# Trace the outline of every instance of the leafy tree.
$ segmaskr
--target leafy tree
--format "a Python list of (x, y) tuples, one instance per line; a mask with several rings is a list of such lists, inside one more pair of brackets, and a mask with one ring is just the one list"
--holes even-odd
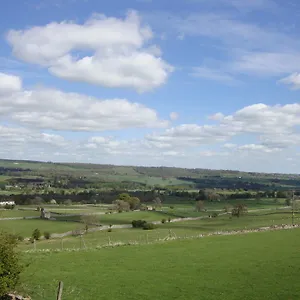
[(127, 193), (123, 193), (119, 195), (118, 198), (120, 200), (127, 201), (128, 202), (130, 200), (131, 196)]
[(17, 240), (16, 236), (2, 232), (0, 232), (0, 299), (6, 294), (14, 289), (19, 280), (19, 276), (22, 270), (22, 266), (21, 266), (18, 252), (16, 252)]
[(130, 209), (133, 210), (137, 209), (139, 207), (140, 203), (140, 199), (137, 197), (129, 197), (131, 198), (127, 201), (125, 202), (128, 202), (130, 206)]
[(32, 234), (32, 238), (35, 240), (39, 240), (41, 236), (41, 233), (39, 229), (35, 229)]
[(247, 213), (248, 209), (247, 211), (247, 207), (243, 204), (237, 204), (232, 210), (232, 216), (240, 217), (241, 216)]
[[(123, 193), (119, 195), (118, 200), (120, 200), (128, 203), (129, 204), (129, 208), (132, 210), (134, 210), (138, 208), (140, 204), (140, 199), (136, 197), (132, 197), (127, 193)], [(124, 208), (123, 210), (125, 210)]]
[(289, 198), (288, 197), (285, 201), (286, 206), (291, 206), (291, 199)]
[(204, 208), (204, 201), (200, 200), (198, 201), (196, 201), (196, 207), (195, 208), (197, 212), (199, 212), (203, 210)]

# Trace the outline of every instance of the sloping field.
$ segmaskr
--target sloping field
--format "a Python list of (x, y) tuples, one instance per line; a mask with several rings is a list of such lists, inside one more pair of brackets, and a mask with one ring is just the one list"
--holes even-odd
[(203, 300), (220, 299), (237, 300), (270, 299), (300, 299), (300, 291), (298, 282), (300, 261), (299, 251), (300, 243), (300, 229), (295, 229), (234, 236), (217, 236), (188, 241), (174, 241), (161, 244), (138, 246), (129, 246), (103, 249), (91, 251), (25, 254), (24, 260), (30, 263), (22, 277), (23, 284), (22, 288), (29, 292), (33, 299), (39, 299), (50, 300), (54, 298), (58, 281), (63, 279), (65, 288), (63, 296), (63, 300), (76, 300), (97, 299), (110, 300), (133, 299), (155, 300), (175, 299), (190, 300), (199, 299)]

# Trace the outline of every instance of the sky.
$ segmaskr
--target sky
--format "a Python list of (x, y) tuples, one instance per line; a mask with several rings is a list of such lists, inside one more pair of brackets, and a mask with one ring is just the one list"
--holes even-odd
[(68, 162), (220, 169), (262, 172), (300, 173), (300, 40), (300, 2), (296, 0), (114, 0), (107, 1), (88, 0), (10, 0), (0, 5), (0, 158)]

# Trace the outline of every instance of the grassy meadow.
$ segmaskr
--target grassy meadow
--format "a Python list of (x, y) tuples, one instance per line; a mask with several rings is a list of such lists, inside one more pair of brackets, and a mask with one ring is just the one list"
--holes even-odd
[(160, 244), (118, 247), (87, 251), (71, 252), (29, 253), (23, 254), (23, 260), (28, 266), (22, 276), (22, 285), (18, 288), (29, 293), (33, 299), (54, 300), (58, 281), (62, 280), (64, 284), (63, 300), (71, 300), (104, 299), (102, 300), (142, 299), (146, 300), (173, 299), (191, 300), (198, 299), (208, 300), (215, 299), (234, 300), (273, 299), (300, 299), (300, 290), (298, 285), (300, 258), (298, 251), (300, 246), (300, 230), (296, 229), (231, 236), (214, 236), (200, 239), (180, 241), (172, 241)]

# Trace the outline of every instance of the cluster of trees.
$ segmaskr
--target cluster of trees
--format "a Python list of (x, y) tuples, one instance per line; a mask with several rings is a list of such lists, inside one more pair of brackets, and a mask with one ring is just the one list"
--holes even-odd
[(115, 209), (120, 212), (124, 211), (135, 210), (139, 208), (140, 206), (140, 199), (137, 197), (130, 196), (128, 193), (123, 193), (119, 195), (117, 200), (114, 200), (113, 203), (115, 205)]

